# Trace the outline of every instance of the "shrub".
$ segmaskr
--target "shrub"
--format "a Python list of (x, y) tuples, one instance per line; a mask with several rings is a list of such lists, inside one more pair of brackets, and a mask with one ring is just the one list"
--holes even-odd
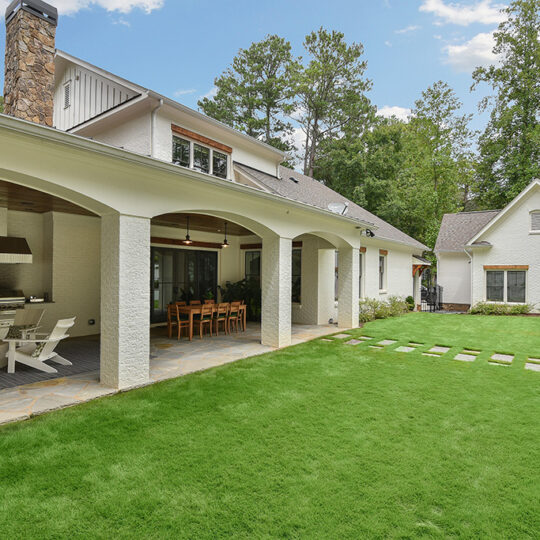
[(479, 302), (470, 308), (469, 313), (473, 314), (490, 315), (516, 315), (527, 314), (532, 310), (532, 306), (528, 304), (518, 304), (514, 305), (493, 303)]
[(399, 297), (389, 297), (388, 300), (384, 301), (373, 299), (367, 299), (360, 302), (359, 307), (359, 319), (362, 324), (376, 319), (383, 319), (396, 316), (399, 316), (409, 311), (408, 303)]
[(413, 297), (412, 296), (408, 296), (405, 300), (408, 306), (409, 311), (414, 311), (415, 307), (415, 302)]

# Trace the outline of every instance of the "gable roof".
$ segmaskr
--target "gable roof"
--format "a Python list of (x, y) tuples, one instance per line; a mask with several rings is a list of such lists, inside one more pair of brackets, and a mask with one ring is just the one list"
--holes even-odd
[(490, 222), (500, 213), (500, 210), (491, 210), (487, 211), (465, 212), (453, 214), (444, 214), (434, 251), (437, 252), (462, 252), (467, 244)]
[(534, 189), (540, 189), (540, 179), (535, 179), (516, 197), (502, 210), (500, 211), (494, 219), (487, 223), (468, 241), (475, 244), (479, 237), (484, 234), (497, 222), (504, 216), (517, 204), (523, 199)]
[[(275, 155), (276, 159), (284, 160), (285, 156), (284, 152), (266, 143), (237, 130), (196, 110), (190, 108), (176, 101), (154, 91), (136, 84), (128, 80), (111, 73), (92, 64), (63, 51), (57, 49), (55, 58), (76, 64), (84, 68), (140, 94), (142, 98), (157, 100), (157, 102), (162, 100), (164, 104), (195, 118), (203, 120), (261, 148)], [(79, 128), (93, 121), (95, 117), (94, 116), (85, 122), (71, 129)], [(105, 112), (100, 116), (105, 116), (113, 110), (111, 109)]]
[(429, 248), (383, 220), (334, 191), (315, 179), (283, 166), (279, 166), (280, 178), (268, 174), (243, 164), (235, 162), (235, 166), (244, 174), (254, 179), (256, 183), (263, 186), (270, 191), (292, 200), (303, 202), (328, 211), (328, 204), (333, 203), (343, 203), (348, 205), (347, 217), (370, 223), (376, 227), (376, 237), (402, 244), (424, 251)]

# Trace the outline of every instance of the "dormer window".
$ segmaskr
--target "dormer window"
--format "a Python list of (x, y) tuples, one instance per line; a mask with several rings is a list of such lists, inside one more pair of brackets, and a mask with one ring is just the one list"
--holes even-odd
[(174, 134), (172, 138), (172, 159), (173, 163), (224, 179), (229, 178), (231, 148), (218, 142), (175, 125), (172, 125), (172, 130)]
[(71, 98), (72, 94), (71, 89), (72, 82), (68, 80), (68, 82), (64, 84), (63, 90), (64, 90), (63, 96), (64, 100), (64, 109), (70, 108), (71, 104)]
[(535, 210), (530, 213), (531, 221), (531, 225), (530, 232), (536, 234), (540, 234), (540, 210)]

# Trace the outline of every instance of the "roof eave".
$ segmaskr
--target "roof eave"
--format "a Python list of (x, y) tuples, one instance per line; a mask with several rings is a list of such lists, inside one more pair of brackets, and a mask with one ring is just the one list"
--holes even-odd
[(51, 141), (84, 150), (93, 152), (162, 171), (177, 174), (181, 171), (182, 176), (198, 180), (211, 185), (234, 190), (306, 210), (338, 220), (360, 228), (373, 228), (373, 224), (345, 216), (341, 216), (311, 205), (290, 199), (252, 187), (216, 178), (210, 175), (189, 169), (155, 158), (113, 146), (109, 144), (52, 128), (3, 114), (0, 114), (0, 127), (9, 130)]

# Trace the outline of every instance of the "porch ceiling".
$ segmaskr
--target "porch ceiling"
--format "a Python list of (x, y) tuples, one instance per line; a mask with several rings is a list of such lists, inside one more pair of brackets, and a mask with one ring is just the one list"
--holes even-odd
[(43, 192), (12, 183), (0, 180), (0, 206), (15, 211), (22, 211), (39, 213), (43, 213), (51, 211), (90, 216), (95, 216), (95, 214), (85, 209), (70, 202)]
[[(188, 215), (190, 219), (190, 229), (198, 231), (224, 234), (224, 228), (225, 220), (209, 215), (185, 213), (170, 213), (152, 218), (153, 225), (185, 229)], [(228, 222), (228, 234), (234, 236), (253, 236), (253, 232), (235, 223)]]

